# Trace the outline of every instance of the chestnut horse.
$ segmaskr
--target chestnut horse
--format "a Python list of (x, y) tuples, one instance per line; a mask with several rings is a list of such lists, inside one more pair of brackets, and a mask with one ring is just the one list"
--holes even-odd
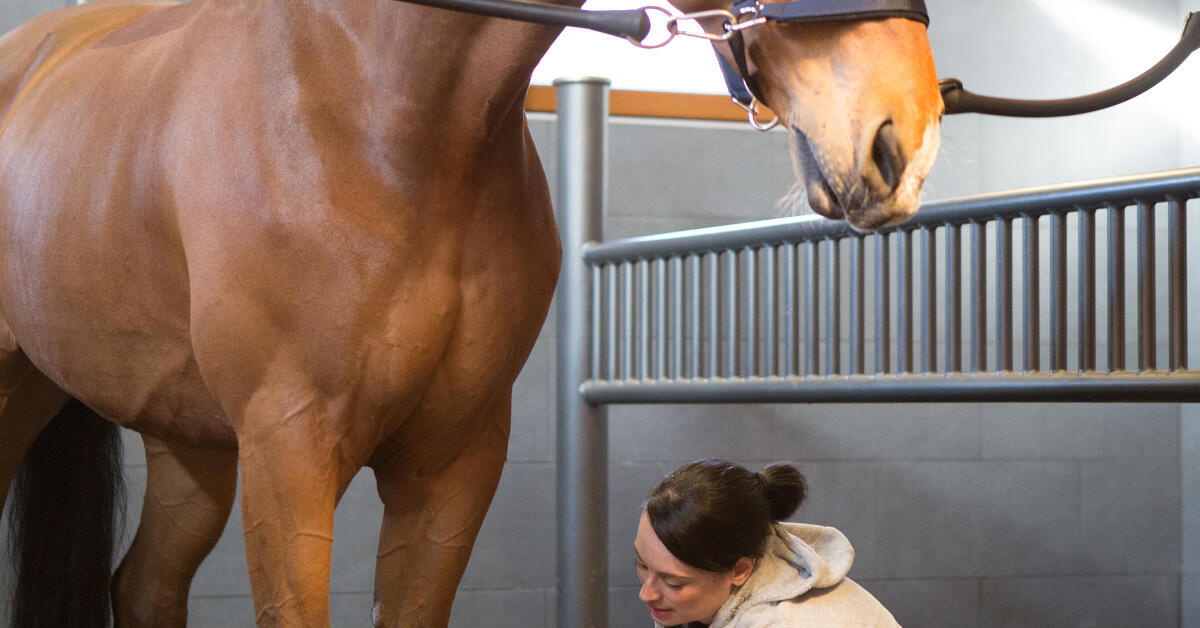
[[(246, 553), (259, 625), (326, 626), (334, 507), (357, 471), (371, 467), (385, 508), (377, 558), (373, 620), (376, 626), (445, 626), (453, 597), (506, 459), (512, 385), (540, 330), (556, 283), (561, 251), (546, 183), (522, 108), (530, 73), (559, 30), (382, 0), (102, 0), (38, 17), (0, 39), (0, 505), (12, 484), (25, 545), (14, 613), (20, 626), (106, 625), (109, 589), (117, 626), (184, 626), (190, 579), (226, 525), (240, 469)], [(792, 133), (797, 175), (817, 210), (867, 229), (911, 216), (936, 151), (942, 106), (924, 25), (905, 19), (768, 26), (745, 33), (747, 56), (768, 99)], [(81, 576), (85, 552), (107, 553), (77, 531), (96, 526), (72, 495), (37, 519), (46, 477), (90, 479), (89, 489), (63, 480), (100, 503), (98, 452), (115, 437), (112, 423), (139, 431), (147, 449), (148, 483), (140, 529), (110, 583), (107, 562)], [(62, 540), (45, 540), (60, 523), (77, 542), (68, 567), (37, 563)], [(683, 11), (719, 8), (717, 0), (680, 0)]]

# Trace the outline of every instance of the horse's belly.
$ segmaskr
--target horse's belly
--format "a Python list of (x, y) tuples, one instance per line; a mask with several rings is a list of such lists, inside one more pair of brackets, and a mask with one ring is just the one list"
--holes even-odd
[[(153, 337), (149, 328), (139, 330), (138, 339), (129, 336), (136, 319), (98, 329), (67, 322), (48, 330), (37, 323), (47, 318), (72, 318), (61, 311), (50, 315), (31, 312), (25, 314), (6, 311), (5, 315), (20, 345), (35, 365), (67, 392), (118, 425), (167, 441), (203, 448), (236, 448), (236, 440), (228, 419), (205, 385), (189, 346), (163, 336)], [(80, 313), (73, 320), (94, 322), (105, 317), (93, 311), (91, 319)]]

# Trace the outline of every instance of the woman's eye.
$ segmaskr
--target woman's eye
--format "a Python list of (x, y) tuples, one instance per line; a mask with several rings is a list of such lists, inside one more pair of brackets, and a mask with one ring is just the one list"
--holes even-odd
[(664, 583), (667, 587), (671, 589), (676, 590), (680, 589), (684, 585), (681, 583), (676, 583), (668, 582), (664, 581)]

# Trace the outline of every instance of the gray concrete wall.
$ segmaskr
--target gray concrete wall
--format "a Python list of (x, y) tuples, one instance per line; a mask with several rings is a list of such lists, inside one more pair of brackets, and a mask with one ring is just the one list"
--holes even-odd
[[(665, 472), (697, 456), (721, 456), (754, 465), (786, 457), (805, 464), (813, 495), (797, 518), (843, 528), (859, 551), (851, 575), (876, 593), (904, 624), (925, 626), (1014, 625), (1200, 625), (1200, 466), (1200, 406), (1161, 405), (908, 404), (619, 407), (610, 412), (610, 626), (650, 626), (637, 595), (630, 550), (640, 500)], [(1128, 78), (1173, 43), (1186, 6), (1181, 0), (1124, 0), (1060, 3), (930, 0), (932, 39), (941, 75), (961, 77), (973, 91), (1050, 98), (1103, 88)], [(1184, 115), (1183, 103), (1196, 101), (1195, 82), (1173, 79), (1152, 94), (1112, 111), (1057, 121), (1019, 121), (962, 116), (946, 120), (942, 154), (927, 187), (927, 199), (1178, 167), (1200, 161), (1200, 133)], [(605, 226), (609, 238), (778, 216), (774, 203), (791, 184), (785, 134), (758, 134), (739, 125), (618, 120), (612, 126), (612, 196)], [(508, 465), (456, 601), (452, 626), (555, 626), (553, 316), (517, 384)], [(376, 531), (381, 512), (370, 473), (360, 474), (346, 494), (336, 518), (332, 589), (334, 626), (369, 625)], [(234, 512), (222, 541), (202, 567), (192, 590), (192, 626), (252, 626), (253, 611), (243, 559), (240, 517)], [(554, 117), (533, 115), (532, 130), (554, 181)], [(146, 472), (135, 435), (127, 449), (133, 523)], [(48, 1), (0, 0), (0, 20), (19, 21), (11, 16)], [(1062, 8), (1076, 16), (1100, 15), (1090, 31), (1065, 23)], [(1167, 41), (1141, 46), (1130, 33), (1166, 33)]]
[(75, 0), (0, 0), (0, 35), (7, 32), (30, 18), (57, 8), (76, 4)]

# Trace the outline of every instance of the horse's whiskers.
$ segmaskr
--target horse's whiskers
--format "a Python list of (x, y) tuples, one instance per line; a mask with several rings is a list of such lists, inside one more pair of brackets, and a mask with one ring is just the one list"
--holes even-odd
[(777, 217), (795, 217), (804, 214), (812, 213), (808, 201), (808, 195), (806, 186), (798, 180), (792, 183), (789, 189), (776, 203)]

